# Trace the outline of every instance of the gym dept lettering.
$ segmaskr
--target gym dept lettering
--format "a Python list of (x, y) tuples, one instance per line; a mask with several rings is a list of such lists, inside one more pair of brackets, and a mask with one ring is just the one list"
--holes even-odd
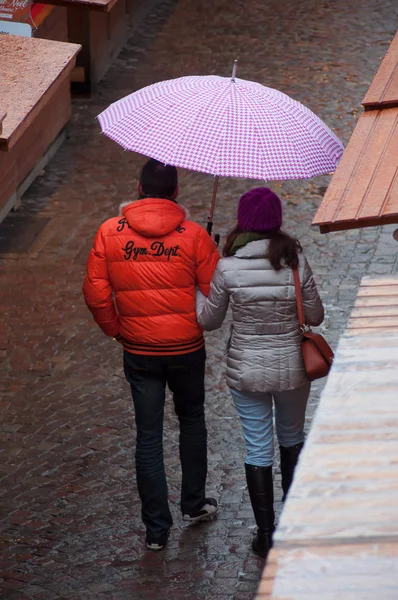
[(151, 244), (150, 248), (142, 247), (137, 247), (132, 239), (126, 243), (125, 248), (122, 248), (124, 255), (123, 255), (125, 260), (136, 260), (140, 256), (167, 257), (167, 260), (170, 261), (171, 257), (180, 256), (178, 252), (180, 248), (180, 245), (170, 246), (165, 246), (164, 242), (156, 241)]

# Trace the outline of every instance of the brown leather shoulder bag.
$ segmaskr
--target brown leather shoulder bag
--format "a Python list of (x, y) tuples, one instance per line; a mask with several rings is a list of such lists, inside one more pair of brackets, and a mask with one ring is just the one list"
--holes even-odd
[(310, 327), (305, 324), (305, 320), (303, 300), (299, 273), (297, 268), (293, 268), (293, 273), (299, 322), (302, 335), (302, 342), (301, 346), (305, 369), (308, 377), (312, 381), (324, 377), (329, 373), (334, 357), (334, 353), (322, 335), (312, 332)]

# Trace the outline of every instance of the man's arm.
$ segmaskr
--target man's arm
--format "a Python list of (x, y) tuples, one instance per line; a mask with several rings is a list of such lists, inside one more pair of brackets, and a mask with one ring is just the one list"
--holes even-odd
[(83, 292), (86, 303), (96, 322), (107, 336), (119, 337), (119, 319), (116, 310), (112, 294), (113, 290), (110, 280), (106, 256), (104, 239), (101, 226), (95, 238), (94, 244), (87, 261), (87, 273), (83, 285)]
[(207, 232), (202, 227), (198, 235), (199, 239), (198, 240), (196, 264), (196, 282), (201, 292), (206, 296), (208, 296), (210, 289), (210, 285), (215, 269), (220, 258), (216, 245)]

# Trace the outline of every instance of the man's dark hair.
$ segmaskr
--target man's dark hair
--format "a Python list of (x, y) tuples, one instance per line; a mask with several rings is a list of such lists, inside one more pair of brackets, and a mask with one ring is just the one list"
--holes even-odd
[(142, 169), (140, 177), (141, 191), (141, 198), (149, 197), (162, 198), (174, 200), (174, 196), (178, 185), (178, 181), (177, 170), (174, 166), (166, 165), (154, 159), (149, 159)]

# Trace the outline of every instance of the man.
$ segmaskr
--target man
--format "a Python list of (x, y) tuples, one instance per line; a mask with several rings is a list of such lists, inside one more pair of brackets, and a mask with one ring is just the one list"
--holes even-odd
[(166, 383), (173, 394), (174, 405), (180, 426), (180, 456), (182, 471), (181, 508), (184, 521), (195, 522), (217, 513), (217, 501), (204, 497), (207, 472), (207, 433), (204, 415), (204, 385), (205, 353), (203, 331), (197, 323), (195, 308), (196, 285), (206, 296), (219, 256), (215, 245), (202, 226), (186, 219), (184, 210), (177, 204), (178, 182), (176, 169), (150, 159), (142, 169), (139, 186), (139, 199), (128, 204), (122, 210), (123, 216), (110, 219), (99, 228), (89, 257), (83, 291), (87, 305), (103, 332), (119, 341), (124, 346), (124, 371), (132, 391), (137, 432), (136, 451), (137, 484), (142, 505), (142, 516), (146, 529), (146, 544), (150, 550), (161, 550), (165, 546), (172, 520), (168, 504), (167, 485), (164, 468), (162, 439)]

